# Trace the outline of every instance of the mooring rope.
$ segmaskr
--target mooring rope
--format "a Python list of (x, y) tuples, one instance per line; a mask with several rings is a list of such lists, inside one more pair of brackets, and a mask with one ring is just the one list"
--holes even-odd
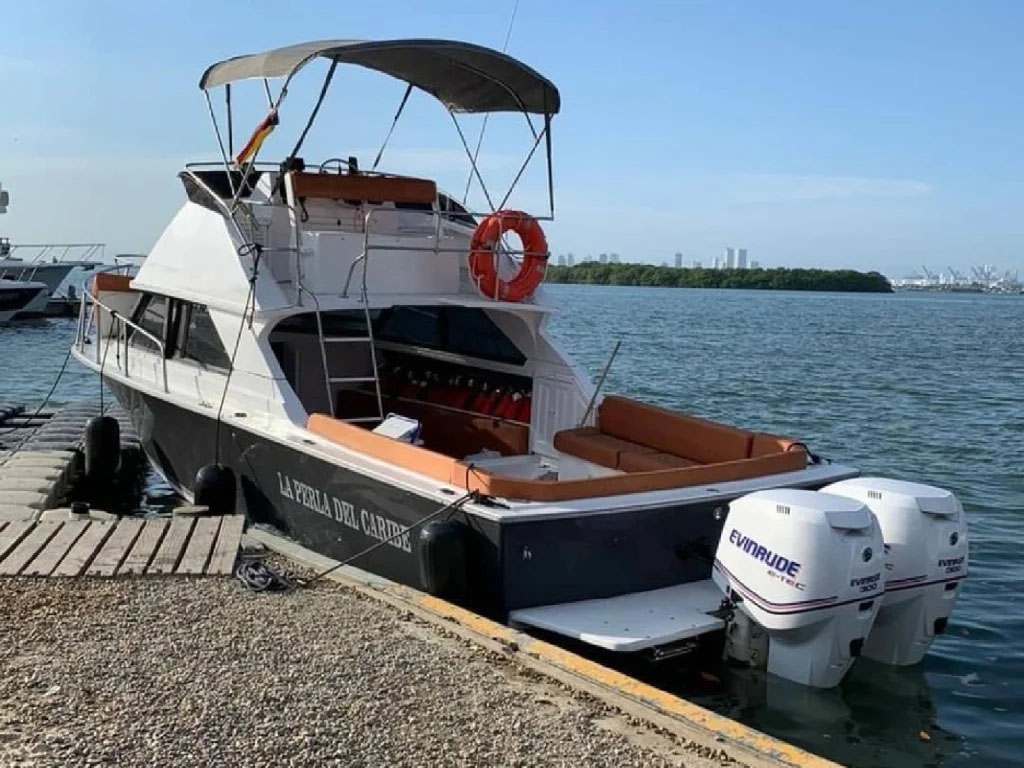
[(406, 527), (399, 530), (392, 535), (382, 540), (317, 574), (310, 579), (299, 582), (300, 586), (307, 587), (337, 570), (374, 551), (380, 547), (401, 536), (415, 528), (448, 511), (458, 509), (468, 501), (477, 499), (480, 495), (478, 491), (469, 491), (461, 497), (447, 504), (423, 517)]
[(249, 590), (257, 592), (281, 592), (290, 590), (292, 586), (291, 581), (261, 560), (241, 560), (235, 571), (235, 576)]

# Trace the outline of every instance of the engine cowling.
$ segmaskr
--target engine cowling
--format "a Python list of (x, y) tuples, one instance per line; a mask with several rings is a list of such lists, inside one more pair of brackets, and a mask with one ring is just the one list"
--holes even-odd
[[(877, 521), (865, 504), (847, 497), (804, 490), (776, 489), (751, 493), (732, 502), (717, 549), (713, 573), (714, 582), (736, 603), (736, 609), (768, 632), (767, 670), (775, 675), (817, 688), (837, 685), (860, 652), (877, 613), (884, 587), (882, 536)], [(743, 660), (743, 652), (733, 654)]]
[(863, 477), (838, 482), (822, 490), (828, 493), (844, 496), (866, 504), (878, 519), (885, 544), (886, 562), (886, 584), (880, 612), (864, 646), (864, 655), (883, 663), (898, 665), (916, 664), (923, 658), (935, 636), (944, 631), (962, 582), (968, 572), (968, 539), (965, 515), (957, 497), (949, 491), (923, 484), (873, 477)]

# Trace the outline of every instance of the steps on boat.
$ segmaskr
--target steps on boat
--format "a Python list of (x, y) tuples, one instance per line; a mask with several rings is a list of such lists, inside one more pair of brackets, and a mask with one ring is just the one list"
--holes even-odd
[(525, 625), (552, 632), (616, 652), (633, 652), (669, 644), (725, 628), (723, 620), (708, 614), (720, 607), (724, 595), (709, 579), (654, 590), (611, 597), (520, 609), (510, 612), (509, 619), (513, 625)]

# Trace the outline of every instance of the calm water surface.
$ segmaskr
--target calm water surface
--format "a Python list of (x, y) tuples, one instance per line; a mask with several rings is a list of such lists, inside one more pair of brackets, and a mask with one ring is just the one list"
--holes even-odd
[[(900, 670), (860, 660), (839, 688), (823, 693), (739, 670), (721, 670), (701, 679), (666, 668), (661, 683), (700, 703), (841, 762), (862, 766), (1024, 766), (1024, 562), (1021, 557), (1024, 505), (1024, 297), (917, 295), (858, 295), (550, 285), (549, 291), (561, 308), (552, 328), (565, 347), (595, 376), (617, 339), (624, 342), (606, 383), (606, 391), (624, 393), (732, 424), (802, 438), (816, 453), (860, 467), (864, 472), (912, 479), (954, 489), (968, 510), (971, 535), (971, 571), (949, 628), (919, 667)], [(38, 402), (46, 394), (63, 361), (74, 330), (72, 321), (48, 321), (0, 329), (0, 401)], [(71, 361), (54, 398), (57, 403), (99, 396), (97, 381)]]
[(733, 424), (802, 438), (816, 453), (857, 466), (867, 473), (917, 480), (954, 490), (967, 508), (971, 540), (971, 570), (947, 633), (938, 639), (922, 665), (902, 670), (860, 660), (838, 690), (819, 692), (737, 671), (723, 675), (721, 684), (678, 681), (677, 689), (696, 701), (841, 762), (864, 766), (915, 765), (1024, 765), (1024, 563), (1020, 556), (1024, 533), (1024, 297), (932, 294), (863, 295), (580, 286), (549, 286), (562, 311), (553, 323), (557, 336), (593, 375), (602, 368), (617, 338), (623, 342), (605, 388)]

